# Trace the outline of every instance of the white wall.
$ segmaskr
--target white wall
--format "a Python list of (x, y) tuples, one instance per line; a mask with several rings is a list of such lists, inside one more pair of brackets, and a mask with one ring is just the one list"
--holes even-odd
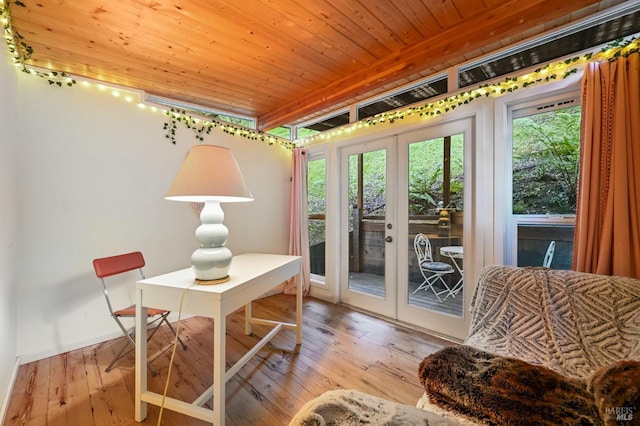
[(0, 423), (2, 423), (10, 388), (16, 367), (17, 343), (16, 315), (16, 252), (18, 204), (16, 182), (17, 169), (16, 162), (18, 154), (16, 115), (16, 100), (17, 96), (16, 69), (11, 64), (6, 43), (0, 41), (0, 200), (2, 213), (0, 213), (0, 325), (0, 379)]
[[(144, 110), (91, 86), (55, 87), (36, 77), (19, 74), (17, 110), (19, 163), (18, 180), (20, 211), (17, 227), (18, 236), (17, 354), (26, 362), (102, 340), (116, 333), (115, 323), (108, 315), (99, 282), (93, 273), (92, 258), (141, 249), (147, 261), (146, 274), (150, 276), (189, 266), (191, 253), (196, 247), (194, 232), (199, 221), (190, 204), (166, 201), (163, 197), (189, 148), (197, 142), (192, 133), (186, 129), (178, 131), (178, 145), (171, 144), (162, 128), (167, 117), (163, 113)], [(255, 198), (255, 202), (223, 205), (230, 234), (228, 246), (235, 254), (251, 252), (286, 253), (288, 245), (288, 220), (290, 152), (280, 147), (229, 135), (214, 129), (204, 142), (228, 146), (233, 151)]]

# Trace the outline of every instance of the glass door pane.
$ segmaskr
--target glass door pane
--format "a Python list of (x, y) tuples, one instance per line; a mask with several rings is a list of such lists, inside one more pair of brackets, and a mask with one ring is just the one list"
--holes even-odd
[(393, 220), (395, 216), (394, 201), (395, 193), (392, 182), (395, 178), (396, 168), (395, 147), (391, 138), (345, 148), (342, 152), (342, 218), (341, 248), (342, 278), (340, 282), (340, 301), (382, 315), (395, 318), (397, 306), (395, 276), (396, 267), (395, 230)]
[(315, 160), (310, 160), (307, 164), (307, 190), (308, 212), (308, 223), (310, 259), (310, 271), (314, 278), (323, 280), (325, 275), (326, 225), (326, 159), (322, 158)]
[(458, 317), (462, 317), (464, 284), (463, 245), (464, 169), (463, 153), (464, 142), (462, 133), (410, 143), (408, 149), (408, 213), (409, 221), (408, 232), (408, 298), (406, 302), (410, 305)]
[(348, 209), (350, 242), (349, 247), (349, 278), (348, 289), (384, 298), (386, 292), (384, 283), (385, 271), (385, 236), (386, 182), (386, 149), (349, 155), (349, 194)]

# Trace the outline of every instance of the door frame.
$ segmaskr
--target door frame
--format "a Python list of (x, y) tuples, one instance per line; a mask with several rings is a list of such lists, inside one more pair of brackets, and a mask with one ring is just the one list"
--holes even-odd
[[(357, 308), (395, 319), (397, 314), (397, 287), (395, 283), (397, 275), (397, 233), (396, 212), (397, 186), (396, 182), (397, 174), (397, 139), (394, 135), (343, 147), (339, 149), (340, 166), (340, 261), (339, 298), (341, 302)], [(349, 165), (348, 156), (386, 149), (386, 198), (385, 221), (385, 238), (391, 237), (392, 242), (386, 242), (384, 246), (385, 254), (385, 297), (379, 297), (357, 292), (349, 289), (349, 235), (348, 231), (349, 213), (348, 190), (345, 186), (348, 182)], [(387, 228), (387, 224), (391, 224), (391, 229)]]
[(398, 135), (398, 200), (397, 227), (398, 235), (409, 236), (408, 191), (408, 150), (409, 144), (455, 134), (463, 134), (464, 142), (464, 205), (463, 228), (463, 244), (465, 248), (464, 281), (462, 318), (437, 312), (409, 304), (408, 277), (409, 256), (407, 250), (399, 250), (397, 266), (398, 278), (397, 320), (429, 330), (435, 334), (461, 341), (467, 337), (470, 323), (469, 308), (474, 290), (475, 279), (478, 260), (482, 263), (482, 256), (477, 256), (480, 252), (474, 230), (475, 214), (477, 201), (475, 188), (477, 187), (475, 160), (476, 153), (475, 144), (475, 119), (472, 115), (434, 124)]

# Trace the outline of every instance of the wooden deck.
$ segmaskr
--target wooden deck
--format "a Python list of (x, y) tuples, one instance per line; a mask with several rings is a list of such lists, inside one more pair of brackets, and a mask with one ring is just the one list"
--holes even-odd
[[(433, 311), (455, 316), (462, 317), (463, 289), (454, 297), (448, 297), (442, 302), (439, 301), (431, 290), (427, 289), (420, 290), (414, 294), (413, 293), (419, 286), (420, 282), (409, 282), (409, 304)], [(374, 295), (380, 297), (384, 297), (384, 277), (379, 275), (367, 273), (352, 273), (349, 274), (349, 283), (351, 289), (364, 293)], [(436, 289), (438, 290), (445, 289), (437, 284)]]
[[(414, 405), (423, 392), (417, 376), (418, 364), (426, 356), (450, 344), (437, 338), (336, 305), (309, 297), (304, 299), (303, 330), (303, 344), (296, 350), (294, 330), (281, 332), (227, 383), (226, 425), (285, 426), (304, 403), (327, 390), (344, 388), (355, 389), (405, 404)], [(20, 366), (4, 425), (70, 425), (139, 425), (134, 420), (134, 357), (132, 353), (123, 359), (108, 374), (103, 371), (125, 338), (120, 338)], [(177, 350), (167, 395), (192, 400), (212, 384), (212, 365), (213, 343), (211, 319), (194, 317), (182, 322), (181, 336), (188, 346), (188, 350)], [(236, 361), (270, 329), (265, 326), (254, 326), (254, 335), (244, 336), (243, 309), (227, 317), (227, 358), (229, 365)], [(254, 302), (254, 314), (294, 322), (295, 296), (277, 295)], [(149, 378), (149, 390), (162, 393), (169, 365), (169, 353), (152, 363), (159, 375)], [(165, 409), (161, 424), (187, 426), (209, 424)], [(150, 344), (150, 351), (171, 337), (164, 326)], [(154, 425), (158, 423), (159, 408), (150, 406), (145, 425)]]

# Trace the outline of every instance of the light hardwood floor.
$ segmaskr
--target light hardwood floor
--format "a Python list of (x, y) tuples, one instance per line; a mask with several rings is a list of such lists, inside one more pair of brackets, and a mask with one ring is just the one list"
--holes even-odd
[[(425, 356), (447, 345), (446, 341), (343, 307), (309, 297), (304, 300), (303, 343), (296, 351), (294, 331), (283, 330), (227, 383), (226, 425), (287, 425), (292, 416), (309, 400), (325, 391), (340, 388), (355, 389), (402, 403), (414, 405), (423, 392), (417, 377), (418, 365)], [(4, 425), (136, 425), (134, 418), (134, 353), (122, 359), (110, 373), (103, 371), (124, 340), (120, 338), (20, 366)], [(177, 349), (167, 395), (191, 401), (212, 384), (212, 338), (211, 319), (194, 317), (182, 321), (180, 335), (188, 346), (187, 350)], [(253, 335), (245, 336), (243, 309), (227, 317), (227, 368), (240, 358), (269, 328), (255, 325)], [(255, 316), (295, 321), (295, 296), (277, 295), (254, 302)], [(161, 393), (167, 376), (170, 351), (152, 364), (159, 374), (154, 378), (149, 373), (149, 389)], [(209, 424), (165, 409), (162, 416), (162, 425), (204, 425)], [(150, 350), (159, 348), (161, 342), (171, 338), (164, 326), (150, 343)], [(157, 424), (159, 407), (149, 406), (147, 419), (143, 424)]]

